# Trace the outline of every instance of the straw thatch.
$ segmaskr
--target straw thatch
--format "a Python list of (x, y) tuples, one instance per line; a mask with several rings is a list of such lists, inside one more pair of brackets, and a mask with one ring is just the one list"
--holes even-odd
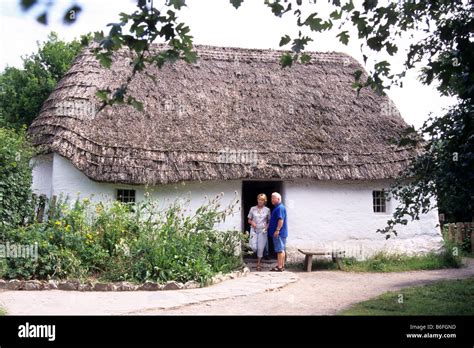
[[(127, 105), (108, 107), (94, 115), (89, 106), (99, 107), (100, 103), (95, 93), (98, 89), (109, 88), (113, 90), (123, 82), (130, 73), (131, 54), (126, 50), (118, 53), (110, 70), (103, 69), (88, 50), (81, 54), (44, 104), (40, 114), (28, 130), (33, 142), (46, 152), (55, 152), (67, 158), (88, 177), (96, 181), (135, 184), (157, 184), (184, 180), (279, 179), (313, 178), (318, 180), (379, 179), (394, 177), (417, 152), (412, 149), (396, 149), (389, 140), (398, 137), (406, 124), (388, 98), (377, 95), (369, 89), (363, 89), (359, 96), (352, 87), (354, 70), (363, 69), (351, 56), (339, 53), (312, 53), (311, 63), (283, 69), (279, 66), (280, 51), (196, 46), (200, 59), (196, 65), (179, 61), (159, 69), (154, 66), (135, 76), (129, 88), (131, 95), (144, 102), (144, 111), (140, 112)], [(155, 83), (147, 74), (156, 77)], [(154, 46), (159, 51), (163, 46)]]

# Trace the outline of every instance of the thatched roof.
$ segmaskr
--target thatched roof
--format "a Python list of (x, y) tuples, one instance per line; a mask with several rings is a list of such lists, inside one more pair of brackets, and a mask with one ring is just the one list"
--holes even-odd
[[(415, 154), (414, 150), (395, 148), (389, 140), (397, 137), (406, 125), (396, 109), (387, 97), (377, 95), (369, 89), (362, 90), (359, 96), (352, 87), (354, 70), (363, 69), (351, 56), (340, 53), (312, 53), (311, 63), (283, 69), (279, 66), (280, 51), (196, 46), (200, 58), (197, 64), (188, 64), (182, 61), (158, 69), (154, 66), (134, 78), (129, 88), (131, 95), (144, 102), (144, 111), (140, 112), (127, 105), (107, 107), (92, 117), (80, 107), (92, 103), (98, 108), (101, 102), (95, 95), (97, 90), (109, 87), (113, 90), (129, 76), (132, 55), (126, 50), (117, 54), (111, 70), (103, 69), (88, 50), (81, 54), (44, 104), (40, 114), (28, 130), (34, 142), (45, 152), (55, 152), (67, 158), (88, 177), (96, 181), (135, 184), (153, 184), (191, 180), (314, 178), (320, 180), (384, 179), (394, 177)], [(145, 74), (155, 76), (155, 82)]]

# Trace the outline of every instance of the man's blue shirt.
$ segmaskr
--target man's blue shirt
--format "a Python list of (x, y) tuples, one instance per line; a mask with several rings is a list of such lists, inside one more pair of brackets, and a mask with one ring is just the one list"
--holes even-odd
[(279, 203), (274, 209), (271, 214), (270, 220), (269, 223), (268, 232), (271, 237), (273, 237), (275, 231), (276, 231), (279, 219), (283, 219), (283, 224), (278, 235), (285, 238), (288, 236), (287, 219), (286, 209), (282, 203)]

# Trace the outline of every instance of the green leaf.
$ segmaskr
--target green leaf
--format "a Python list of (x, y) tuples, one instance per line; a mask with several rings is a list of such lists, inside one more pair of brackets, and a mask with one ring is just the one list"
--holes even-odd
[(110, 36), (106, 36), (108, 37), (104, 37), (104, 39), (99, 42), (100, 46), (107, 50), (112, 50), (114, 44), (112, 38), (111, 40)]
[(337, 20), (341, 19), (342, 15), (342, 11), (339, 11), (335, 10), (330, 14), (330, 18), (335, 19), (333, 20)]
[(279, 44), (280, 47), (285, 45), (288, 44), (291, 40), (291, 39), (289, 35), (286, 35), (282, 37)]
[(266, 2), (267, 6), (271, 8), (272, 10), (272, 14), (273, 12), (275, 16), (281, 17), (283, 13), (284, 9), (285, 10), (283, 6), (277, 2), (272, 3), (268, 2)]
[(98, 43), (104, 39), (104, 33), (102, 31), (98, 31), (94, 33), (94, 41)]
[(183, 7), (186, 7), (186, 3), (185, 5), (186, 0), (168, 0), (167, 6), (173, 6), (175, 9), (180, 10), (182, 6)]
[(345, 45), (347, 45), (349, 40), (349, 36), (348, 31), (343, 31), (336, 36), (339, 37), (340, 42), (341, 42)]
[(106, 25), (109, 26), (111, 26), (110, 33), (109, 31), (109, 36), (113, 36), (119, 34), (119, 36), (122, 32), (122, 23), (110, 23)]
[(28, 10), (37, 3), (37, 0), (21, 0), (21, 2), (20, 3), (23, 11), (27, 11)]
[(45, 12), (43, 13), (36, 18), (36, 20), (40, 23), (44, 25), (47, 25), (47, 12)]
[(184, 54), (184, 60), (188, 63), (196, 63), (198, 57), (196, 52), (191, 50), (186, 50)]
[(146, 33), (146, 26), (140, 25), (142, 26), (136, 26), (134, 32), (135, 32), (137, 37), (143, 37)]
[(112, 61), (111, 57), (106, 53), (101, 53), (96, 56), (99, 60), (100, 64), (104, 67), (108, 69), (111, 67)]
[(314, 13), (307, 17), (307, 18), (303, 24), (308, 25), (312, 31), (321, 31), (323, 27), (322, 24), (322, 19), (318, 17), (315, 16), (318, 14)]
[(123, 22), (127, 22), (130, 18), (131, 16), (123, 12), (122, 11), (119, 15), (120, 21)]
[(300, 58), (300, 60), (302, 64), (306, 64), (310, 62), (311, 58), (311, 56), (309, 54), (305, 53), (303, 53)]
[(311, 13), (313, 14), (309, 15), (303, 24), (309, 26), (312, 31), (320, 32), (323, 31), (330, 29), (332, 26), (332, 22), (330, 21), (323, 21), (321, 17), (316, 17), (318, 13)]
[(145, 61), (140, 57), (142, 56), (137, 56), (139, 57), (135, 58), (132, 64), (133, 68), (133, 71), (142, 71), (145, 67)]
[(376, 51), (380, 51), (382, 47), (382, 43), (380, 38), (376, 36), (374, 36), (367, 39), (367, 44), (371, 49)]
[(389, 42), (385, 44), (387, 52), (390, 56), (391, 56), (397, 52), (398, 51), (398, 47), (395, 45)]
[(352, 0), (350, 2), (344, 5), (341, 9), (342, 10), (348, 12), (350, 12), (355, 8)]
[(307, 42), (313, 41), (310, 37), (306, 36), (304, 36), (293, 40), (293, 44), (291, 48), (294, 52), (298, 53), (304, 50), (305, 46), (309, 43)]
[(129, 48), (133, 50), (138, 53), (140, 53), (148, 48), (148, 44), (147, 40), (134, 40), (134, 41), (130, 43)]
[(289, 67), (291, 67), (293, 62), (293, 58), (292, 57), (289, 53), (284, 53), (280, 58), (280, 64), (282, 68)]
[(98, 90), (95, 94), (99, 99), (103, 101), (107, 101), (108, 97), (108, 95), (110, 92), (110, 90)]
[(114, 103), (123, 104), (126, 91), (126, 87), (127, 86), (123, 85), (122, 86), (116, 89), (112, 97), (113, 104)]
[(361, 76), (363, 72), (360, 70), (358, 70), (354, 72), (354, 76), (356, 81), (359, 81)]
[(240, 7), (244, 0), (230, 0), (231, 4), (237, 9)]
[(365, 11), (367, 12), (373, 9), (377, 6), (378, 2), (378, 0), (364, 0), (363, 5)]
[(162, 38), (164, 35), (166, 42), (175, 36), (174, 28), (174, 24), (172, 23), (168, 23), (162, 27), (159, 33), (159, 34)]
[(89, 33), (88, 35), (81, 35), (81, 46), (84, 47), (88, 46), (91, 43), (92, 37)]
[(374, 67), (377, 72), (381, 72), (385, 74), (387, 74), (389, 71), (390, 63), (386, 61), (382, 61), (375, 64)]
[(367, 21), (366, 17), (361, 17), (359, 11), (354, 11), (351, 17), (351, 20), (355, 26), (357, 26), (358, 33), (358, 37), (360, 38), (364, 38), (368, 36), (369, 33), (370, 35), (371, 30), (372, 29), (367, 26)]
[(137, 100), (133, 97), (129, 96), (127, 99), (127, 104), (132, 105), (135, 109), (139, 111), (143, 111), (144, 110), (143, 105), (143, 103)]

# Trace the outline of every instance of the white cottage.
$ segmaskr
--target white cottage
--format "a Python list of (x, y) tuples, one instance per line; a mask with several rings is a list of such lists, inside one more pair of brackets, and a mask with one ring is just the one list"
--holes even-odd
[(399, 236), (388, 240), (375, 230), (384, 227), (396, 204), (393, 200), (387, 202), (383, 197), (395, 177), (420, 150), (407, 147), (394, 147), (392, 140), (398, 138), (406, 124), (387, 96), (380, 96), (365, 88), (358, 96), (352, 87), (354, 71), (364, 69), (352, 57), (341, 53), (311, 53), (311, 63), (283, 69), (279, 66), (280, 51), (197, 46), (199, 60), (197, 64), (177, 62), (160, 69), (153, 67), (135, 77), (129, 88), (131, 95), (144, 102), (144, 111), (140, 112), (129, 106), (107, 107), (97, 113), (100, 103), (95, 94), (98, 89), (115, 88), (121, 85), (130, 72), (131, 54), (125, 51), (118, 52), (111, 69), (103, 69), (87, 50), (79, 56), (44, 105), (39, 116), (30, 127), (29, 134), (42, 153), (36, 159), (33, 176), (33, 188), (36, 194), (82, 196), (94, 195), (95, 200), (117, 199), (125, 202), (143, 199), (146, 190), (159, 200), (190, 194), (192, 207), (200, 206), (204, 197), (224, 192), (224, 202), (230, 202), (236, 193), (240, 201), (240, 212), (229, 218), (223, 227), (241, 230), (247, 229), (245, 216), (259, 193), (281, 192), (288, 211), (289, 234), (288, 249), (290, 255), (298, 248), (326, 247), (343, 249), (355, 256), (366, 256), (378, 250), (395, 250), (406, 253), (438, 250), (442, 243), (436, 210), (422, 216), (420, 220), (399, 228)]

